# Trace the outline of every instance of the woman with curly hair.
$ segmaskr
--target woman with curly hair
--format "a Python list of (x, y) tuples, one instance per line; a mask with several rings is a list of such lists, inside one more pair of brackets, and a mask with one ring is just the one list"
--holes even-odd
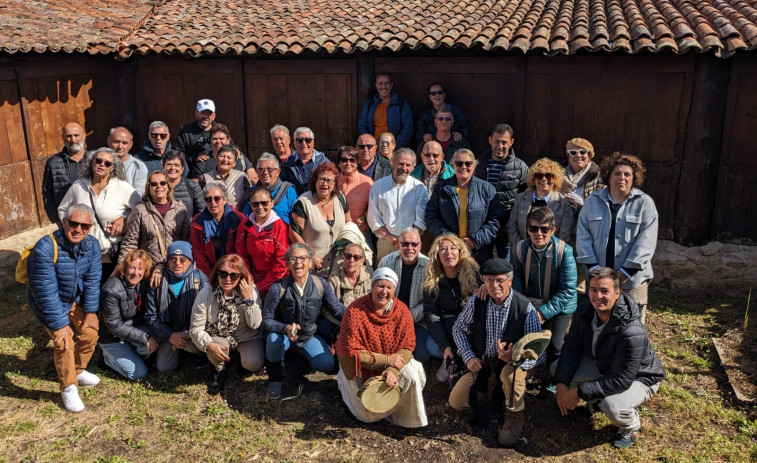
[(597, 267), (608, 267), (617, 271), (621, 287), (642, 309), (642, 322), (644, 322), (649, 282), (653, 277), (651, 261), (655, 251), (658, 234), (658, 214), (653, 199), (638, 188), (643, 184), (646, 171), (639, 157), (616, 152), (600, 163), (601, 177), (607, 187), (590, 195), (580, 212), (577, 230), (577, 262), (583, 265), (590, 271)]
[(320, 164), (312, 172), (309, 182), (309, 190), (301, 195), (293, 207), (291, 214), (289, 235), (291, 243), (300, 243), (305, 244), (313, 250), (315, 254), (313, 261), (315, 273), (319, 276), (327, 277), (329, 269), (323, 267), (323, 259), (329, 251), (345, 223), (352, 221), (349, 207), (344, 195), (340, 193), (340, 185), (339, 172), (334, 164), (329, 162)]
[(260, 328), (262, 320), (261, 301), (257, 290), (243, 258), (237, 254), (230, 253), (223, 256), (215, 263), (209, 279), (210, 285), (205, 286), (196, 297), (192, 310), (189, 332), (192, 341), (197, 348), (206, 354), (214, 369), (208, 390), (210, 394), (218, 394), (225, 386), (227, 372), (226, 367), (230, 352), (235, 350), (239, 352), (243, 368), (253, 372), (261, 369), (264, 362), (264, 351), (263, 334)]
[(477, 290), (481, 283), (478, 274), (479, 266), (473, 258), (469, 249), (459, 236), (444, 234), (436, 238), (430, 250), (423, 288), (423, 298), (424, 320), (430, 334), (426, 346), (431, 356), (444, 359), (437, 375), (439, 381), (448, 381), (447, 359), (453, 359), (456, 351), (452, 334), (452, 327), (470, 296)]
[(507, 226), (508, 239), (513, 250), (520, 241), (529, 238), (526, 231), (528, 213), (533, 209), (546, 206), (551, 208), (555, 216), (555, 235), (566, 242), (570, 240), (573, 226), (573, 210), (568, 200), (559, 192), (564, 179), (564, 169), (558, 163), (547, 158), (540, 158), (528, 170), (527, 180), (528, 190), (517, 195)]

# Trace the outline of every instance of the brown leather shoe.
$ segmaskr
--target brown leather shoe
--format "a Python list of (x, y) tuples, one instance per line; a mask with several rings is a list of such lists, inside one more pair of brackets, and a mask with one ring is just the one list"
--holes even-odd
[(508, 410), (505, 413), (504, 422), (498, 431), (498, 438), (497, 436), (498, 443), (504, 446), (511, 446), (517, 443), (520, 438), (524, 422), (524, 411), (516, 412)]

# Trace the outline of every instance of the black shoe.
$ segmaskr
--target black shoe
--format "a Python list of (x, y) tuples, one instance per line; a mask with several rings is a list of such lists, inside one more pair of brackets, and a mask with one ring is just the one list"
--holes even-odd
[(596, 400), (587, 403), (577, 409), (580, 415), (586, 418), (591, 418), (597, 413), (601, 412), (600, 404), (600, 400)]
[(211, 365), (206, 355), (202, 354), (198, 354), (200, 355), (193, 355), (192, 362), (192, 364), (193, 368), (199, 370), (207, 367)]
[(225, 384), (227, 377), (227, 370), (223, 369), (225, 370), (219, 371), (214, 371), (212, 375), (211, 380), (209, 384), (208, 389), (209, 394), (213, 395), (217, 395), (225, 388)]

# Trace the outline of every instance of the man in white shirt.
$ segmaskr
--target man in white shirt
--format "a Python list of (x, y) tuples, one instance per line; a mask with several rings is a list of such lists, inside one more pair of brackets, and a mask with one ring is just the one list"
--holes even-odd
[(370, 189), (367, 219), (368, 224), (378, 239), (375, 257), (377, 263), (385, 256), (399, 248), (399, 235), (402, 230), (412, 227), (422, 232), (426, 227), (424, 220), (426, 205), (430, 197), (423, 183), (409, 175), (415, 166), (416, 155), (412, 150), (406, 148), (397, 150), (392, 163), (392, 175), (378, 179)]
[(124, 165), (125, 174), (127, 182), (134, 187), (135, 191), (141, 195), (145, 192), (145, 184), (149, 173), (145, 164), (141, 161), (130, 155), (129, 151), (133, 145), (133, 135), (129, 130), (124, 127), (115, 127), (110, 130), (107, 140), (107, 144), (117, 155)]

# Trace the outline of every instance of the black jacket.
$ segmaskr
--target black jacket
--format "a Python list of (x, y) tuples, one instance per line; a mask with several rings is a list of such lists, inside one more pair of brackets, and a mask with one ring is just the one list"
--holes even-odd
[(57, 209), (68, 190), (74, 181), (78, 180), (84, 173), (86, 169), (86, 164), (82, 161), (78, 163), (77, 168), (79, 175), (75, 178), (71, 177), (69, 169), (70, 163), (68, 151), (64, 148), (60, 153), (54, 155), (47, 160), (44, 171), (42, 189), (43, 205), (47, 216), (51, 223), (55, 223), (59, 221), (58, 211)]
[[(596, 354), (595, 360), (602, 377), (577, 384), (579, 397), (587, 401), (599, 399), (625, 391), (630, 387), (633, 381), (638, 381), (647, 386), (651, 386), (661, 381), (665, 375), (662, 365), (649, 341), (646, 329), (641, 322), (641, 311), (633, 300), (624, 292), (617, 301), (610, 318), (598, 338), (595, 350)], [(554, 378), (555, 382), (570, 385), (584, 355), (592, 356), (592, 342), (593, 334), (591, 326), (595, 313), (592, 305), (588, 302), (579, 306), (573, 317), (570, 330), (566, 337)]]
[[(145, 324), (144, 313), (145, 301), (145, 291), (147, 287), (147, 282), (143, 281), (134, 288), (129, 286), (126, 282), (117, 276), (111, 276), (101, 288), (100, 311), (104, 327), (101, 324), (99, 341), (103, 343), (112, 343), (122, 340), (134, 345), (145, 345), (149, 339), (149, 335), (136, 327)], [(137, 305), (137, 294), (142, 305)]]
[(211, 152), (210, 143), (210, 129), (215, 122), (214, 120), (208, 130), (203, 130), (196, 120), (181, 127), (177, 136), (175, 149), (184, 153), (186, 161), (193, 168), (198, 155), (203, 152)]
[(177, 185), (174, 190), (174, 198), (182, 202), (185, 206), (191, 217), (193, 217), (204, 210), (205, 206), (204, 200), (203, 191), (197, 182), (184, 177)]
[(438, 294), (424, 290), (423, 293), (423, 303), (424, 317), (428, 330), (434, 341), (443, 352), (447, 347), (455, 348), (452, 332), (452, 328), (459, 315), (463, 308), (463, 296), (461, 293), (459, 281), (453, 280), (456, 284), (452, 285), (448, 279), (442, 276), (438, 282)]
[(377, 154), (376, 156), (377, 160), (372, 179), (375, 181), (381, 178), (392, 175), (392, 170), (391, 161), (385, 157)]
[[(161, 156), (156, 155), (154, 149), (149, 140), (144, 142), (143, 149), (134, 156), (144, 163), (148, 170), (148, 174), (154, 171), (162, 171), (162, 160)], [(183, 176), (186, 177), (188, 173), (188, 168), (186, 162), (185, 163)], [(165, 152), (172, 151), (172, 146), (169, 140)]]
[[(505, 213), (503, 224), (507, 223), (517, 194), (526, 190), (526, 179), (528, 172), (528, 167), (525, 162), (515, 156), (514, 150), (511, 148), (505, 164), (500, 174), (499, 180), (495, 186), (500, 203)], [(475, 176), (487, 181), (488, 169), (488, 165), (491, 158), (491, 149), (488, 149), (480, 155), (478, 164), (474, 172)], [(506, 233), (506, 227), (502, 226), (502, 232)]]

